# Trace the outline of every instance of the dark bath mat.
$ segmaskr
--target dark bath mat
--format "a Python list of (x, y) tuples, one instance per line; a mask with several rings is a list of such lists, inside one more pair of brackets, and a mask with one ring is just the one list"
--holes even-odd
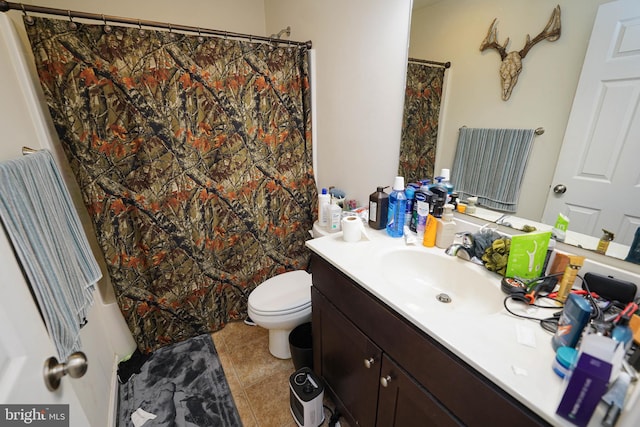
[(144, 423), (144, 427), (169, 426), (207, 427), (224, 426), (242, 426), (240, 419), (214, 345), (210, 335), (206, 334), (156, 350), (142, 366), (139, 373), (135, 374), (125, 384), (119, 384), (118, 427), (132, 427), (131, 414), (139, 408), (158, 417)]

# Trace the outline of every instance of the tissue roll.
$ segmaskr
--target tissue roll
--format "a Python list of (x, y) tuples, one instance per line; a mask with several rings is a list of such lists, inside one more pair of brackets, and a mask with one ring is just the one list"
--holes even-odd
[(361, 237), (362, 225), (362, 221), (358, 217), (354, 216), (349, 216), (342, 219), (343, 240), (347, 242), (354, 242), (359, 241)]

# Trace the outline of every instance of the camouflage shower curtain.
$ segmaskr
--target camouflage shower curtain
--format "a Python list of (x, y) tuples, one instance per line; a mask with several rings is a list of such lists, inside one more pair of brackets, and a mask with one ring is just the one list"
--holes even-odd
[(309, 256), (304, 244), (313, 223), (318, 200), (312, 168), (307, 51), (306, 47), (280, 46), (127, 27), (75, 24), (62, 20), (35, 18), (32, 25), (25, 23), (44, 94), (61, 143), (78, 182), (95, 229), (122, 312), (140, 348), (143, 352), (223, 327), (226, 322), (246, 317), (248, 294), (261, 282), (284, 271), (307, 268)]
[(408, 65), (403, 119), (398, 176), (405, 176), (405, 183), (414, 182), (426, 178), (433, 180), (437, 141), (439, 115), (445, 69), (420, 63), (410, 63)]

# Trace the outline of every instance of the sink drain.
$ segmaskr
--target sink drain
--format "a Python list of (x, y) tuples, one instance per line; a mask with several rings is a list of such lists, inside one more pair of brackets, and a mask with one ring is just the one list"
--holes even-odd
[(436, 296), (436, 298), (437, 300), (443, 303), (448, 303), (452, 302), (452, 300), (450, 296), (448, 294), (444, 293), (441, 293)]

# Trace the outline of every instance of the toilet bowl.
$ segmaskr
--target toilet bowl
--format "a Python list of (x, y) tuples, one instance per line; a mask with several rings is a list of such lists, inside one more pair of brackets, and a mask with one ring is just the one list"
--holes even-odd
[[(289, 345), (289, 334), (296, 326), (311, 321), (311, 275), (303, 270), (296, 270), (280, 274), (269, 279), (259, 285), (250, 293), (248, 301), (248, 316), (255, 324), (269, 330), (269, 350), (272, 355), (281, 359), (287, 359), (291, 357)], [(311, 234), (315, 238), (329, 234), (317, 225), (316, 221)]]
[(302, 269), (277, 275), (267, 280), (255, 288), (251, 293), (248, 300), (248, 316), (259, 326), (269, 330), (269, 350), (272, 355), (281, 359), (287, 359), (291, 357), (288, 340), (289, 334), (296, 326), (311, 321), (311, 275)]

